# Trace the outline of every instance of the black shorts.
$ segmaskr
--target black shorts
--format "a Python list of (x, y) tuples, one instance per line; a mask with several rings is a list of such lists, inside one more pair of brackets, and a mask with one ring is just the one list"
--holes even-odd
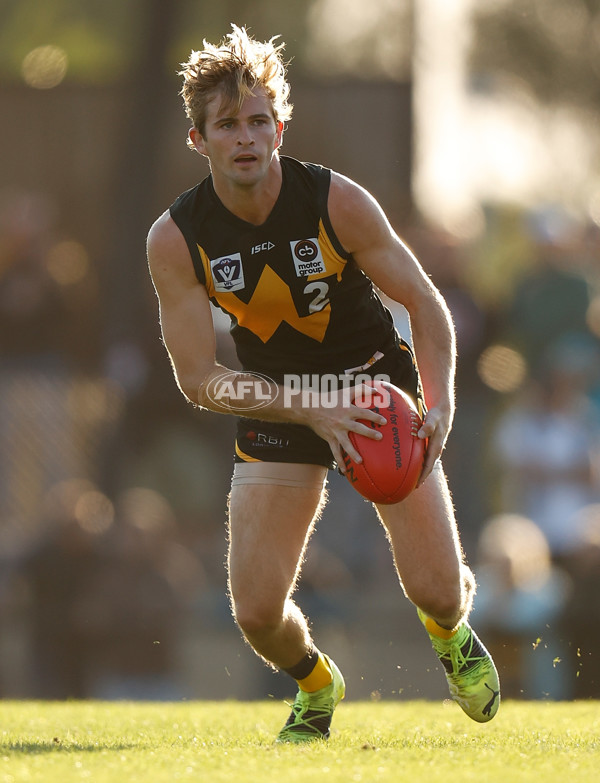
[[(331, 468), (336, 466), (328, 443), (307, 426), (282, 422), (269, 422), (258, 419), (240, 418), (238, 421), (235, 448), (235, 462), (275, 462), (316, 464)], [(412, 352), (408, 344), (400, 339), (399, 345), (389, 350), (369, 367), (355, 371), (352, 375), (365, 374), (371, 377), (378, 375), (387, 375), (391, 383), (405, 391), (415, 402), (419, 411), (423, 414), (425, 410), (424, 399), (420, 380)]]

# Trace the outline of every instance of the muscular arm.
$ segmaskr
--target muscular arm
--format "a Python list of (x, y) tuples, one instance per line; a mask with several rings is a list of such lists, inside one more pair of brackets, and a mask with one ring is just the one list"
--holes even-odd
[(335, 232), (347, 251), (351, 253), (362, 270), (385, 294), (406, 307), (410, 317), (414, 348), (423, 385), (428, 412), (419, 436), (429, 440), (422, 481), (428, 476), (443, 448), (451, 427), (454, 413), (455, 343), (455, 332), (450, 314), (443, 298), (427, 276), (416, 258), (395, 233), (377, 202), (363, 189), (340, 175), (333, 174), (329, 198), (330, 218)]
[[(232, 371), (217, 362), (215, 352), (215, 337), (209, 298), (206, 289), (197, 279), (185, 240), (169, 214), (165, 213), (156, 221), (149, 233), (147, 247), (150, 272), (159, 302), (160, 320), (163, 337), (179, 387), (188, 400), (194, 404), (221, 413), (243, 415), (246, 408), (249, 416), (271, 421), (283, 421), (299, 423), (309, 426), (329, 443), (335, 459), (343, 470), (342, 447), (356, 462), (361, 459), (348, 437), (348, 432), (353, 431), (372, 438), (380, 436), (374, 429), (361, 423), (358, 418), (382, 421), (383, 417), (352, 404), (356, 390), (352, 388), (341, 391), (337, 405), (302, 408), (302, 397), (278, 394), (270, 404), (257, 410), (257, 398), (252, 390), (251, 376), (245, 373)], [(234, 386), (245, 383), (244, 392), (236, 394), (235, 409), (229, 406), (227, 396), (216, 400), (207, 393), (211, 383), (225, 372)]]
[(198, 390), (209, 376), (218, 368), (215, 354), (216, 346), (213, 324), (207, 292), (196, 277), (187, 246), (181, 232), (166, 212), (152, 227), (148, 236), (147, 247), (149, 268), (159, 303), (159, 315), (163, 339), (169, 355), (177, 382), (182, 392), (192, 403), (200, 405)]

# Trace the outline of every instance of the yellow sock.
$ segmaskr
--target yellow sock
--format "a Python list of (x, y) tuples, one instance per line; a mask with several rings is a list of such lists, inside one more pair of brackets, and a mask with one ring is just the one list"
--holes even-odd
[(427, 615), (424, 623), (426, 628), (429, 633), (445, 640), (451, 639), (457, 632), (458, 628), (451, 630), (441, 626), (432, 618)]
[(317, 663), (309, 675), (303, 679), (297, 680), (300, 689), (306, 692), (314, 692), (328, 685), (332, 682), (332, 675), (331, 670), (324, 655), (319, 651)]

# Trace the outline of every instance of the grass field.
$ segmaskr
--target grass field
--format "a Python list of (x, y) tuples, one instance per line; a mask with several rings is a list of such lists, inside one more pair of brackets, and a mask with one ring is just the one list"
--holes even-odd
[(273, 738), (288, 713), (285, 704), (272, 702), (117, 703), (101, 702), (3, 702), (1, 708), (0, 783), (70, 783), (75, 780), (96, 783), (165, 783), (175, 781), (205, 781), (209, 783), (288, 783), (355, 783), (466, 781), (516, 783), (523, 781), (574, 783), (600, 781), (600, 702), (553, 703), (549, 702), (506, 702), (493, 722), (483, 726), (469, 721), (454, 703), (408, 702), (343, 702), (336, 712), (330, 742), (301, 747), (273, 745)]

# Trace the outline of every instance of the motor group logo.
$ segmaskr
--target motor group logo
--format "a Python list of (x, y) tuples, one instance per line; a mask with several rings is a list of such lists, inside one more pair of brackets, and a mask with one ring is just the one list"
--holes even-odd
[[(329, 374), (286, 374), (280, 386), (269, 376), (255, 372), (241, 372), (229, 371), (213, 378), (207, 386), (206, 392), (209, 399), (221, 408), (243, 414), (263, 408), (274, 402), (281, 394), (284, 408), (299, 406), (303, 408), (333, 408), (341, 404), (346, 408), (352, 404), (364, 407), (388, 408), (390, 404), (390, 394), (380, 387), (376, 390), (372, 385), (374, 380), (389, 382), (389, 376), (380, 374), (373, 377), (365, 374), (359, 374), (354, 376)], [(352, 387), (357, 387), (352, 393), (348, 392)]]
[(317, 238), (292, 241), (290, 243), (296, 271), (298, 277), (306, 277), (310, 275), (324, 273), (326, 269)]

